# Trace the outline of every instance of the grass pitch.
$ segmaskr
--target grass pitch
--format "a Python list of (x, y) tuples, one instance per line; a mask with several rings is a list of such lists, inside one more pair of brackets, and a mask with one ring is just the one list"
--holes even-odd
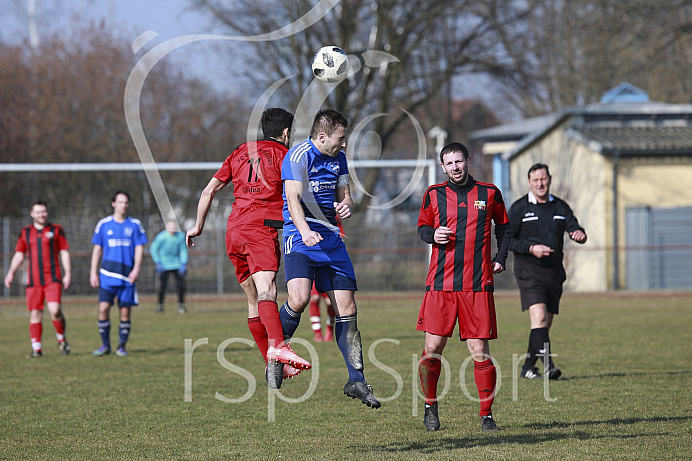
[[(440, 392), (449, 378), (447, 392), (440, 402), (441, 431), (430, 433), (422, 425), (423, 401), (418, 395), (416, 361), (422, 350), (424, 336), (414, 328), (421, 296), (357, 294), (367, 379), (384, 405), (375, 411), (341, 393), (348, 376), (335, 343), (314, 344), (307, 313), (296, 335), (311, 344), (294, 342), (294, 349), (316, 367), (284, 383), (280, 396), (269, 392), (264, 378), (264, 365), (247, 329), (245, 303), (238, 296), (230, 300), (188, 300), (189, 315), (176, 314), (172, 300), (165, 315), (155, 315), (153, 302), (143, 303), (133, 314), (128, 358), (90, 356), (99, 343), (96, 321), (96, 304), (67, 297), (65, 307), (72, 355), (60, 357), (47, 311), (44, 320), (44, 358), (29, 360), (28, 317), (21, 299), (0, 304), (2, 366), (0, 370), (0, 459), (57, 459), (76, 460), (117, 459), (500, 459), (685, 459), (692, 444), (692, 352), (689, 332), (692, 325), (692, 294), (566, 295), (550, 335), (564, 379), (548, 384), (514, 378), (528, 343), (528, 316), (521, 313), (517, 294), (500, 294), (496, 297), (500, 338), (491, 342), (491, 351), (500, 368), (501, 385), (492, 410), (502, 432), (481, 434), (472, 365), (462, 367), (469, 354), (465, 345), (452, 337), (444, 354), (451, 372), (441, 375)], [(111, 313), (112, 339), (118, 334), (115, 308)]]

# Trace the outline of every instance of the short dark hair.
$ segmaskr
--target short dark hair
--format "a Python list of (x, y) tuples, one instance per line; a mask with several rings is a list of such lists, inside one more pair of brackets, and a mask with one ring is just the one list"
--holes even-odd
[(46, 208), (48, 207), (47, 202), (41, 199), (37, 199), (31, 204), (30, 209), (31, 211), (33, 208), (33, 207), (38, 205), (45, 206)]
[(113, 195), (111, 201), (111, 202), (115, 202), (118, 195), (125, 195), (127, 198), (129, 203), (131, 200), (130, 194), (123, 190), (117, 190)]
[(338, 127), (348, 128), (348, 121), (345, 116), (333, 109), (321, 109), (316, 115), (314, 119), (310, 134), (313, 139), (321, 132), (323, 132), (330, 136), (336, 131)]
[(265, 138), (276, 138), (281, 137), (284, 129), (288, 128), (290, 133), (293, 123), (294, 115), (282, 108), (269, 108), (262, 113), (261, 120), (262, 131)]
[(444, 164), (443, 158), (446, 154), (454, 152), (462, 152), (464, 156), (467, 160), (470, 156), (469, 152), (466, 146), (461, 143), (457, 142), (453, 142), (448, 144), (443, 147), (440, 153), (440, 162)]
[(550, 173), (548, 165), (541, 163), (537, 163), (530, 167), (528, 171), (527, 177), (530, 178), (530, 174), (535, 171), (542, 169), (546, 171), (547, 176), (550, 177)]

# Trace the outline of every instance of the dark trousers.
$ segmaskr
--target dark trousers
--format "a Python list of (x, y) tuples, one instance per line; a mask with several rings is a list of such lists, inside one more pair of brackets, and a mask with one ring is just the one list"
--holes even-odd
[(168, 282), (169, 275), (172, 274), (174, 275), (176, 283), (176, 287), (178, 295), (178, 301), (180, 304), (184, 304), (185, 290), (185, 274), (180, 274), (178, 270), (168, 270), (160, 273), (160, 283), (158, 295), (158, 303), (163, 304)]

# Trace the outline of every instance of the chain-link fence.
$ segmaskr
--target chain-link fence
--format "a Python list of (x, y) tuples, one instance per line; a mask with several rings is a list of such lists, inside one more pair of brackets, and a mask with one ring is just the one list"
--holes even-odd
[[(417, 233), (418, 209), (402, 207), (379, 212), (369, 210), (361, 220), (357, 215), (345, 221), (345, 241), (355, 268), (359, 290), (380, 292), (403, 291), (423, 291), (428, 265), (429, 246), (421, 241)], [(190, 250), (186, 283), (189, 294), (219, 294), (242, 293), (235, 277), (234, 269), (226, 255), (224, 242), (226, 217), (219, 214), (210, 213), (203, 234), (195, 239), (195, 247)], [(51, 221), (60, 224), (64, 227), (70, 247), (72, 266), (72, 285), (68, 294), (76, 296), (93, 295), (95, 291), (89, 284), (90, 259), (93, 247), (91, 240), (96, 223), (103, 217), (87, 217), (51, 216)], [(28, 218), (3, 218), (0, 233), (2, 244), (3, 273), (7, 272), (21, 228), (31, 223)], [(154, 264), (150, 257), (147, 244), (141, 275), (137, 283), (139, 295), (154, 295), (158, 281)], [(26, 262), (20, 270), (11, 288), (4, 288), (4, 297), (24, 297)], [(165, 226), (159, 216), (154, 216), (142, 220), (150, 243)], [(513, 289), (514, 280), (511, 274), (504, 274), (496, 279), (498, 289)], [(285, 280), (282, 268), (276, 280), (280, 291), (285, 291)], [(169, 283), (170, 294), (174, 294), (175, 284)]]

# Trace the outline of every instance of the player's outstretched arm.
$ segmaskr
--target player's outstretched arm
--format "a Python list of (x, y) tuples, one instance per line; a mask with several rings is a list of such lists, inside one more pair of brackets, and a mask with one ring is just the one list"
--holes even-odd
[(135, 283), (139, 276), (143, 259), (143, 245), (138, 245), (135, 247), (134, 264), (133, 268), (128, 277), (133, 284)]
[(94, 245), (92, 253), (91, 263), (90, 270), (90, 285), (94, 288), (98, 288), (100, 285), (98, 271), (99, 264), (103, 253), (103, 248), (99, 245)]
[(68, 250), (60, 250), (59, 254), (63, 269), (64, 272), (62, 282), (64, 289), (67, 290), (71, 284), (71, 260), (70, 255)]
[(448, 243), (451, 239), (454, 233), (449, 227), (441, 226), (434, 230), (433, 241), (438, 244), (444, 245)]
[(209, 183), (202, 191), (198, 205), (195, 225), (191, 229), (187, 230), (185, 240), (188, 247), (194, 247), (193, 238), (202, 234), (205, 222), (213, 200), (216, 193), (224, 188), (227, 184), (214, 177), (212, 177)]
[(350, 189), (348, 185), (336, 187), (335, 195), (336, 199), (334, 206), (335, 210), (339, 216), (343, 219), (349, 218), (352, 214), (353, 206), (353, 201), (350, 195)]
[(574, 230), (576, 231), (573, 231), (569, 234), (571, 239), (576, 242), (581, 244), (585, 243), (587, 239), (587, 235), (583, 231), (579, 230)]
[(285, 180), (284, 183), (287, 205), (292, 221), (300, 233), (303, 241), (308, 247), (316, 245), (319, 241), (323, 240), (322, 236), (317, 232), (311, 230), (307, 222), (304, 211), (301, 204), (302, 194), (302, 182), (293, 180)]
[(16, 252), (13, 256), (7, 273), (4, 282), (5, 285), (8, 289), (13, 281), (14, 275), (19, 267), (20, 267), (24, 260), (24, 252)]

